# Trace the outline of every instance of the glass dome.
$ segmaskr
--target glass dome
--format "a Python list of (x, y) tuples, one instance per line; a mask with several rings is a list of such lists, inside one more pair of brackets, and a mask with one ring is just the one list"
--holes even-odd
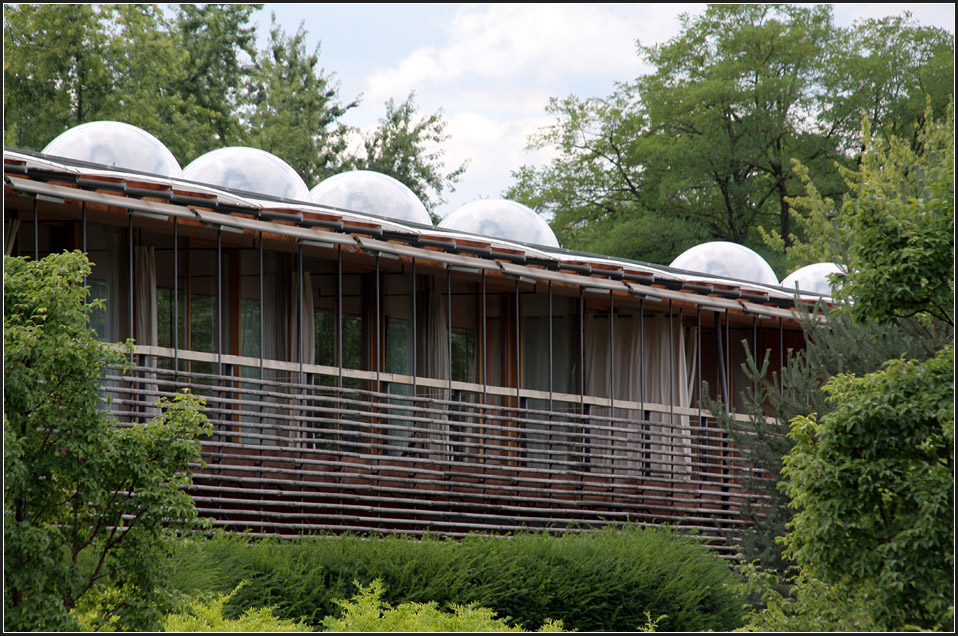
[(304, 181), (289, 164), (272, 154), (262, 150), (246, 147), (226, 147), (209, 152), (199, 157), (184, 168), (183, 172), (184, 178), (197, 182), (292, 200), (309, 201), (309, 190)]
[(828, 274), (843, 273), (843, 269), (836, 263), (824, 262), (810, 265), (801, 268), (790, 274), (781, 282), (781, 286), (792, 290), (797, 289), (801, 291), (816, 293), (828, 296), (833, 292), (828, 278)]
[(49, 143), (41, 152), (45, 154), (170, 177), (182, 177), (182, 170), (174, 156), (157, 138), (136, 126), (114, 121), (96, 121), (79, 125), (64, 132)]
[(751, 249), (736, 243), (719, 241), (700, 244), (685, 251), (672, 262), (669, 267), (695, 272), (770, 285), (779, 285), (778, 280), (772, 269), (762, 257)]
[(448, 215), (440, 222), (439, 227), (517, 242), (558, 248), (559, 244), (553, 232), (546, 222), (531, 209), (519, 203), (503, 199), (490, 199), (477, 201), (464, 205)]
[(377, 172), (361, 170), (354, 170), (329, 177), (318, 184), (310, 191), (310, 197), (314, 203), (402, 221), (407, 221), (425, 225), (432, 225), (431, 218), (422, 202), (406, 185), (391, 177)]

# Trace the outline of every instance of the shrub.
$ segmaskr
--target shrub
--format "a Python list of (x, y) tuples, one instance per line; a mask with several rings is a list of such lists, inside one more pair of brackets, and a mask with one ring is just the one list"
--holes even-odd
[[(524, 630), (509, 625), (506, 621), (496, 618), (492, 610), (473, 606), (452, 605), (449, 612), (440, 611), (435, 602), (423, 603), (406, 602), (393, 609), (382, 601), (383, 587), (381, 579), (376, 579), (367, 587), (357, 584), (360, 592), (350, 601), (338, 601), (343, 609), (342, 617), (329, 616), (323, 622), (324, 631), (339, 632), (518, 632)], [(562, 621), (547, 621), (540, 631), (562, 631)]]
[(241, 585), (230, 594), (220, 594), (208, 599), (194, 599), (184, 612), (168, 615), (163, 622), (164, 631), (171, 632), (305, 632), (312, 631), (308, 626), (296, 621), (278, 618), (273, 615), (271, 608), (249, 608), (242, 615), (235, 619), (225, 618), (223, 614), (224, 606), (234, 595)]
[(723, 631), (742, 626), (744, 597), (740, 581), (723, 560), (692, 539), (679, 537), (668, 529), (623, 528), (583, 533), (531, 533), (508, 537), (470, 537), (462, 541), (392, 537), (306, 537), (296, 540), (260, 540), (224, 535), (205, 542), (183, 543), (176, 557), (179, 589), (187, 593), (231, 591), (240, 581), (248, 581), (226, 605), (226, 616), (235, 617), (245, 608), (271, 606), (279, 617), (300, 619), (316, 628), (339, 609), (336, 600), (352, 596), (355, 582), (367, 586), (378, 578), (383, 584), (382, 601), (394, 607), (404, 603), (436, 604), (437, 608), (459, 605), (489, 608), (500, 618), (509, 617), (510, 624), (535, 630), (549, 619), (561, 620), (566, 629), (585, 631), (634, 631), (655, 616), (662, 631)]

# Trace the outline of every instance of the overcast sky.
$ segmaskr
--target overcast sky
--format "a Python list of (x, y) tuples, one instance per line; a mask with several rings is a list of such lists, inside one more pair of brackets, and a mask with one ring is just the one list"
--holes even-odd
[[(446, 193), (447, 203), (438, 210), (440, 217), (473, 200), (499, 197), (512, 182), (511, 173), (524, 164), (542, 165), (549, 156), (524, 151), (528, 136), (550, 122), (544, 111), (550, 97), (596, 97), (610, 94), (616, 81), (627, 81), (651, 70), (642, 64), (636, 53), (636, 40), (645, 45), (663, 42), (679, 33), (679, 13), (699, 14), (705, 4), (303, 4), (268, 4), (255, 16), (261, 35), (268, 35), (272, 13), (286, 32), (292, 35), (302, 23), (308, 34), (308, 51), (320, 45), (320, 66), (338, 81), (341, 101), (348, 102), (362, 95), (361, 105), (347, 113), (344, 123), (363, 128), (374, 127), (384, 112), (384, 103), (392, 97), (399, 104), (414, 90), (420, 111), (431, 114), (441, 109), (451, 137), (444, 147), (448, 168), (469, 159), (469, 167), (454, 193)], [(844, 26), (860, 18), (900, 14), (906, 7), (921, 25), (944, 27), (954, 33), (955, 4), (872, 4), (835, 4), (835, 21)]]

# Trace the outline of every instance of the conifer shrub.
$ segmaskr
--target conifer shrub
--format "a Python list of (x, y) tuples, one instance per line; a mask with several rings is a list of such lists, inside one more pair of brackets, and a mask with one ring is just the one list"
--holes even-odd
[(235, 618), (251, 607), (270, 607), (278, 618), (301, 621), (319, 630), (327, 616), (339, 615), (339, 600), (354, 597), (357, 585), (368, 586), (377, 579), (382, 582), (382, 602), (394, 608), (406, 603), (433, 604), (442, 611), (457, 605), (490, 608), (496, 617), (524, 630), (537, 630), (550, 620), (561, 621), (565, 629), (580, 631), (636, 631), (656, 616), (658, 631), (725, 631), (742, 626), (744, 601), (741, 583), (727, 563), (702, 544), (666, 529), (625, 528), (576, 533), (529, 533), (508, 537), (472, 536), (460, 541), (436, 538), (317, 536), (293, 540), (263, 539), (224, 535), (183, 544), (176, 555), (179, 590), (188, 594), (227, 592), (246, 581), (225, 606), (226, 617)]

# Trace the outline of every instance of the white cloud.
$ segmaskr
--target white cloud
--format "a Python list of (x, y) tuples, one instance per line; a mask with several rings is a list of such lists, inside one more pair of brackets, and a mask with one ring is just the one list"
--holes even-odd
[[(638, 57), (636, 42), (648, 45), (664, 42), (681, 32), (680, 13), (698, 14), (705, 10), (705, 4), (522, 4), (464, 5), (454, 6), (455, 13), (443, 29), (432, 28), (427, 39), (410, 48), (402, 57), (381, 65), (366, 76), (363, 104), (351, 114), (351, 120), (365, 126), (375, 123), (387, 99), (402, 100), (415, 90), (417, 105), (425, 114), (443, 110), (450, 139), (444, 146), (447, 167), (457, 166), (469, 158), (470, 165), (456, 192), (447, 196), (449, 202), (438, 211), (442, 215), (474, 199), (499, 196), (512, 182), (510, 174), (524, 164), (544, 165), (549, 159), (547, 151), (531, 155), (524, 150), (529, 136), (550, 122), (544, 111), (550, 97), (609, 95), (617, 81), (626, 81), (650, 71)], [(954, 29), (954, 5), (908, 5), (919, 22)], [(848, 24), (853, 17), (902, 13), (902, 9), (887, 5), (840, 5), (835, 5), (836, 22)], [(408, 5), (409, 13), (431, 11), (428, 5)]]
[(498, 5), (462, 6), (448, 28), (446, 41), (421, 47), (390, 67), (379, 69), (368, 77), (365, 92), (367, 99), (374, 103), (382, 103), (391, 96), (404, 95), (415, 89), (419, 94), (475, 92), (498, 97), (499, 108), (505, 112), (526, 111), (524, 106), (512, 106), (526, 91), (535, 89), (552, 94), (565, 95), (571, 82), (583, 81), (602, 86), (602, 92), (610, 91), (613, 81), (627, 79), (641, 73), (641, 64), (636, 52), (635, 41), (647, 35), (662, 38), (663, 29), (651, 27), (663, 15), (677, 27), (675, 8), (652, 5), (620, 5), (574, 4), (552, 5)]
[(444, 147), (447, 166), (457, 166), (467, 159), (471, 162), (463, 180), (440, 214), (478, 198), (498, 197), (511, 182), (511, 173), (523, 164), (547, 162), (547, 153), (528, 154), (525, 149), (529, 136), (550, 122), (544, 112), (550, 97), (607, 95), (616, 81), (627, 80), (645, 72), (637, 54), (636, 39), (646, 42), (660, 41), (678, 32), (677, 10), (674, 5), (570, 4), (554, 5), (500, 4), (492, 5), (461, 5), (445, 31), (443, 40), (426, 42), (390, 66), (381, 66), (367, 77), (362, 111), (356, 115), (371, 118), (388, 98), (402, 99), (414, 90), (418, 106), (425, 112), (443, 111), (450, 139)]

